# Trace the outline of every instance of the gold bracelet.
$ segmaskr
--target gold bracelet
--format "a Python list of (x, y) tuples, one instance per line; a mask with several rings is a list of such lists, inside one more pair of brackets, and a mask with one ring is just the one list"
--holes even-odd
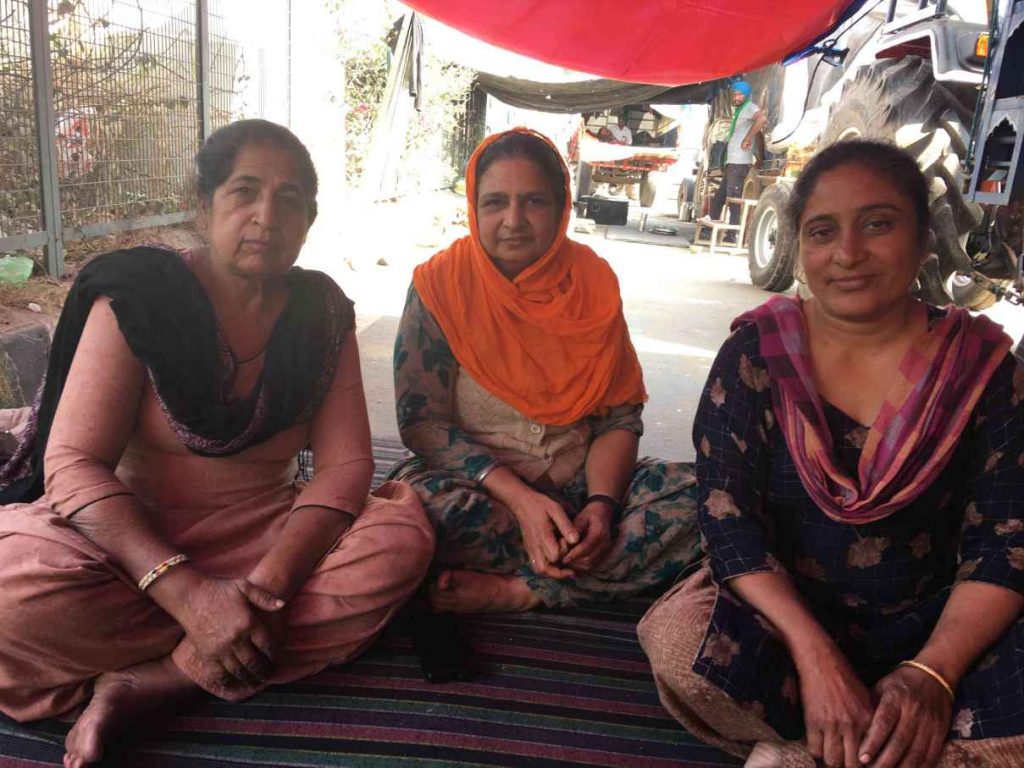
[(915, 660), (906, 660), (899, 663), (899, 667), (911, 667), (919, 670), (930, 676), (942, 686), (950, 696), (951, 701), (955, 701), (955, 693), (953, 689), (946, 679), (937, 671), (931, 667)]
[(160, 563), (144, 575), (138, 582), (138, 587), (141, 591), (145, 592), (150, 585), (170, 569), (185, 562), (189, 559), (187, 555), (179, 553)]

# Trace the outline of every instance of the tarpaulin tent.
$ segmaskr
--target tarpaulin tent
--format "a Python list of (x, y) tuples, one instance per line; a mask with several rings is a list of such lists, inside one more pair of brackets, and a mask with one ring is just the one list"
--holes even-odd
[(612, 0), (503, 0), (494, 3), (477, 0), (406, 0), (406, 4), (440, 21), (486, 42), (553, 64), (615, 80), (671, 86), (703, 82), (757, 69), (777, 62), (824, 37), (865, 0)]
[(576, 113), (598, 111), (630, 104), (650, 103), (675, 104), (705, 104), (710, 102), (715, 93), (715, 83), (706, 83), (670, 88), (663, 86), (639, 84), (603, 79), (557, 83), (538, 82), (511, 77), (503, 77), (481, 72), (477, 76), (477, 83), (484, 91), (513, 106), (547, 112)]

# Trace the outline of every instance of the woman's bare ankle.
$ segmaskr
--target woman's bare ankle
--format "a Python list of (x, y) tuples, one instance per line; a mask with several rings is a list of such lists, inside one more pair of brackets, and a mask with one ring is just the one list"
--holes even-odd
[(442, 573), (437, 582), (429, 590), (429, 599), (434, 610), (441, 612), (472, 613), (503, 612), (521, 612), (537, 607), (542, 602), (522, 578), (507, 575), (489, 574), (466, 570), (449, 570)]
[(109, 744), (129, 726), (167, 706), (201, 692), (199, 688), (179, 670), (168, 657), (101, 675), (96, 679), (92, 698), (66, 737), (64, 768), (83, 768), (100, 760)]

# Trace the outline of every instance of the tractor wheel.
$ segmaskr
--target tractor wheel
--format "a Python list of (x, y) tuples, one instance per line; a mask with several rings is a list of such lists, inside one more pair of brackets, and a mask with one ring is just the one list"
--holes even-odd
[(755, 208), (748, 252), (748, 264), (751, 280), (754, 285), (767, 291), (780, 292), (789, 288), (794, 283), (797, 246), (795, 235), (785, 213), (791, 189), (787, 183), (776, 183), (764, 189)]
[(847, 83), (840, 99), (833, 108), (822, 144), (853, 138), (870, 138), (896, 143), (916, 158), (929, 184), (930, 194), (931, 236), (928, 244), (938, 261), (931, 267), (938, 273), (918, 280), (918, 297), (938, 305), (964, 301), (975, 305), (980, 297), (969, 298), (983, 289), (971, 283), (972, 288), (953, 290), (955, 272), (971, 270), (971, 261), (965, 249), (968, 232), (980, 224), (982, 217), (981, 207), (965, 198), (962, 192), (964, 176), (959, 159), (964, 155), (973, 113), (973, 91), (934, 81), (931, 63), (914, 55), (899, 59), (884, 60), (859, 71), (854, 79)]

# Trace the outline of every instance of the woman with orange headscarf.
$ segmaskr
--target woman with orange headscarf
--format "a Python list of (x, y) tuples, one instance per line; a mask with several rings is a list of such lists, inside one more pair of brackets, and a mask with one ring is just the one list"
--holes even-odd
[(528, 129), (515, 129), (486, 139), (468, 162), (467, 181), (470, 233), (416, 269), (396, 342), (395, 375), (398, 420), (403, 442), (417, 455), (396, 468), (395, 476), (415, 486), (440, 534), (437, 558), (441, 570), (429, 593), (435, 610), (462, 612), (526, 610), (539, 605), (562, 606), (626, 596), (670, 579), (698, 556), (694, 480), (690, 466), (637, 458), (645, 391), (642, 372), (627, 329), (615, 273), (591, 249), (566, 238), (571, 204), (567, 171), (551, 141)]

